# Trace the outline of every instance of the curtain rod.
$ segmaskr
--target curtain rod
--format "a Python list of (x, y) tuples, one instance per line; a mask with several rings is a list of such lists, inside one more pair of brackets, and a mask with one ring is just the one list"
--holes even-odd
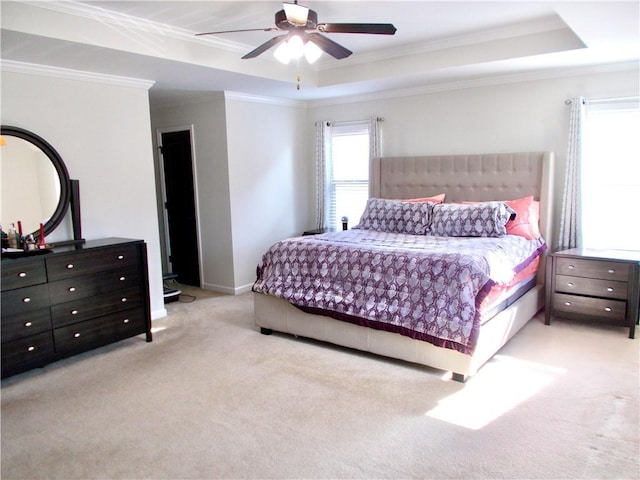
[[(636, 101), (640, 100), (640, 97), (636, 96), (630, 97), (607, 98), (588, 100), (590, 99), (584, 99), (583, 102), (594, 103), (592, 104), (603, 103), (620, 103), (632, 101)], [(568, 105), (572, 104), (572, 99), (565, 100), (565, 104)]]

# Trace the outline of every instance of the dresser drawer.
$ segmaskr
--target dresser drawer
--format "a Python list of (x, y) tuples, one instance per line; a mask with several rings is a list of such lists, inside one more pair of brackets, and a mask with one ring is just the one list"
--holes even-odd
[(47, 278), (44, 259), (25, 262), (3, 262), (1, 272), (1, 285), (2, 291), (25, 287), (35, 285), (47, 283)]
[(47, 284), (43, 284), (19, 289), (2, 292), (2, 297), (1, 311), (2, 317), (16, 315), (40, 309), (45, 308), (49, 305), (49, 290)]
[(2, 316), (1, 333), (1, 338), (3, 344), (9, 341), (39, 333), (52, 329), (49, 307), (39, 310), (27, 312), (19, 315), (7, 316)]
[(55, 329), (53, 333), (57, 353), (63, 356), (69, 356), (77, 353), (139, 334), (145, 333), (146, 329), (143, 309), (139, 308), (115, 313), (102, 317)]
[(553, 311), (574, 314), (590, 315), (615, 320), (624, 320), (626, 316), (626, 302), (623, 301), (586, 297), (557, 293), (553, 295)]
[(571, 293), (574, 294), (608, 298), (626, 300), (628, 292), (628, 283), (615, 281), (595, 279), (580, 277), (557, 275), (555, 287), (557, 292)]
[(54, 347), (52, 331), (46, 332), (2, 344), (2, 377), (15, 374), (35, 367), (44, 365), (52, 361), (55, 357)]
[(140, 281), (136, 267), (131, 268), (120, 268), (105, 273), (80, 276), (49, 283), (50, 300), (53, 305), (93, 296), (108, 292), (125, 288), (129, 288), (138, 286)]
[(630, 265), (628, 264), (604, 260), (595, 260), (557, 257), (556, 274), (562, 275), (600, 279), (619, 281), (627, 281), (629, 277), (629, 273)]
[(134, 287), (95, 296), (61, 304), (51, 305), (51, 311), (52, 325), (55, 328), (79, 322), (96, 317), (131, 308), (137, 307), (142, 304), (142, 301), (139, 287)]
[(46, 265), (49, 282), (114, 269), (138, 265), (140, 261), (138, 245), (133, 244), (129, 244), (92, 251), (84, 251), (81, 253), (66, 255), (46, 259)]

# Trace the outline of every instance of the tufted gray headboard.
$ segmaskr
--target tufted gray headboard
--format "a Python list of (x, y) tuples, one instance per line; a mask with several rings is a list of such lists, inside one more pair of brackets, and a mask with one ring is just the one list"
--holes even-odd
[(552, 233), (554, 154), (550, 152), (525, 152), (517, 153), (402, 157), (389, 157), (377, 158), (371, 163), (370, 182), (370, 197), (385, 198), (413, 198), (424, 197), (445, 193), (447, 202), (502, 200), (509, 200), (531, 195), (540, 202), (540, 230), (550, 246), (553, 242)]

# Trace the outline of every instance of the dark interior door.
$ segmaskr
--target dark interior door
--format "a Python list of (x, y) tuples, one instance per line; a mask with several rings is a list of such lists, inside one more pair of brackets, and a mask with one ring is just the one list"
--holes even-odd
[(200, 286), (199, 264), (193, 172), (193, 165), (191, 151), (190, 131), (183, 131), (163, 133), (161, 153), (163, 157), (165, 182), (166, 202), (165, 207), (167, 215), (170, 253), (171, 273), (177, 275), (176, 281), (186, 285)]

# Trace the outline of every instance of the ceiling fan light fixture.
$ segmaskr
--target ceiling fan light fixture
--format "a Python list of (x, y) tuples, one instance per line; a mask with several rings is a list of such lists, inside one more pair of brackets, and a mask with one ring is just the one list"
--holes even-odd
[(304, 42), (299, 35), (291, 35), (287, 42), (289, 46), (290, 51), (292, 59), (299, 59), (304, 53)]
[(291, 54), (289, 46), (287, 42), (285, 41), (278, 46), (274, 52), (274, 55), (277, 60), (286, 65), (290, 62), (291, 58)]
[(287, 21), (294, 26), (303, 27), (307, 25), (308, 16), (309, 12), (309, 8), (304, 6), (298, 5), (297, 1), (294, 3), (283, 3), (283, 9), (284, 9)]
[(304, 54), (306, 59), (309, 64), (313, 64), (319, 59), (323, 52), (316, 44), (311, 41), (307, 41), (304, 47)]

